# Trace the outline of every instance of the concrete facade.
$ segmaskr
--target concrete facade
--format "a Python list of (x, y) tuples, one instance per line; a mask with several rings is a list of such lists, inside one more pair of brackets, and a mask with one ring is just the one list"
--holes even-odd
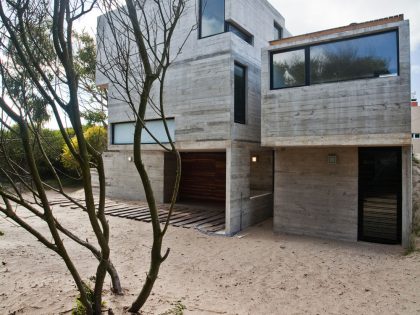
[[(283, 27), (284, 37), (288, 35), (283, 17), (265, 0), (260, 1), (242, 0), (225, 0), (225, 21), (233, 23), (253, 35), (253, 45), (249, 44), (233, 33), (227, 32), (205, 38), (199, 39), (197, 30), (192, 32), (179, 55), (168, 71), (164, 97), (166, 106), (165, 115), (175, 119), (175, 140), (178, 150), (186, 152), (226, 152), (226, 234), (230, 235), (249, 225), (260, 221), (272, 215), (272, 188), (262, 194), (259, 190), (256, 196), (251, 188), (251, 178), (250, 153), (261, 151), (261, 49), (274, 39), (274, 22)], [(140, 180), (133, 163), (128, 160), (132, 153), (132, 145), (113, 145), (112, 140), (112, 128), (109, 128), (109, 147), (104, 156), (107, 173), (107, 196), (130, 199), (144, 199), (144, 194)], [(148, 167), (156, 198), (160, 202), (168, 201), (168, 189), (171, 185), (170, 162), (158, 145), (143, 145), (145, 163)], [(238, 124), (234, 122), (234, 67), (235, 61), (246, 67), (247, 79), (246, 124)], [(118, 100), (118, 90), (97, 70), (97, 85), (107, 86), (109, 93), (109, 125), (133, 120), (133, 114), (126, 103)], [(171, 46), (173, 52), (184, 41), (186, 32), (196, 23), (198, 0), (192, 0), (189, 4), (174, 34)], [(107, 26), (104, 17), (98, 19), (98, 28), (107, 33)], [(146, 119), (156, 119), (156, 114), (149, 108), (146, 114)], [(253, 178), (258, 181), (256, 177), (263, 176), (256, 173)], [(101, 59), (101, 51), (97, 54)]]
[[(274, 223), (274, 231), (279, 232), (308, 235), (354, 241), (358, 240), (358, 211), (359, 207), (358, 192), (358, 147), (402, 147), (402, 244), (407, 247), (410, 241), (411, 225), (411, 152), (409, 24), (399, 16), (300, 36), (292, 37), (277, 41), (262, 51), (262, 146), (275, 148)], [(270, 85), (270, 53), (302, 47), (310, 45), (382, 32), (388, 30), (398, 30), (399, 54), (399, 74), (393, 76), (309, 85), (273, 90)], [(336, 164), (330, 164), (326, 161), (331, 153), (337, 158)]]
[(411, 107), (411, 124), (412, 140), (412, 144), (413, 154), (420, 154), (420, 107), (416, 105)]

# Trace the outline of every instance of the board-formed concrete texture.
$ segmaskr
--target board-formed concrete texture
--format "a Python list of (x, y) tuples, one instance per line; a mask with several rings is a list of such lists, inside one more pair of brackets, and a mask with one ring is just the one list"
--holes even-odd
[[(272, 215), (272, 193), (253, 196), (250, 187), (250, 152), (261, 150), (261, 49), (274, 39), (274, 22), (283, 27), (285, 37), (289, 34), (285, 27), (284, 17), (279, 13), (265, 0), (225, 0), (225, 20), (235, 24), (254, 36), (252, 46), (233, 33), (227, 32), (202, 39), (198, 39), (198, 31), (194, 30), (187, 39), (181, 53), (169, 68), (165, 85), (164, 95), (166, 116), (175, 119), (175, 139), (177, 148), (186, 152), (198, 152), (203, 151), (226, 152), (226, 234), (233, 234), (245, 227), (262, 220)], [(107, 196), (131, 199), (144, 199), (144, 194), (140, 179), (132, 162), (128, 160), (132, 153), (132, 145), (115, 145), (111, 143), (113, 128), (109, 128), (109, 150), (104, 156), (107, 175)], [(167, 201), (170, 194), (168, 187), (174, 182), (170, 172), (174, 168), (170, 160), (157, 145), (143, 145), (144, 155), (157, 201)], [(120, 100), (118, 87), (112, 85), (102, 73), (97, 70), (96, 83), (109, 89), (109, 124), (133, 121), (133, 114), (127, 103)], [(234, 65), (236, 61), (247, 68), (246, 125), (234, 123)], [(185, 36), (197, 22), (198, 12), (198, 0), (191, 0), (175, 31), (171, 45), (173, 53), (184, 42)], [(112, 46), (113, 40), (104, 16), (98, 18), (98, 31), (101, 37), (98, 55), (98, 63), (104, 60), (104, 46)], [(148, 108), (145, 119), (157, 118), (152, 109)], [(104, 38), (106, 45), (100, 45)]]
[[(409, 25), (408, 21), (396, 21), (377, 25), (352, 29), (325, 35), (291, 38), (263, 50), (262, 55), (262, 142), (263, 146), (305, 146), (330, 145), (381, 146), (392, 145), (407, 146), (411, 145), (410, 110), (410, 56)], [(317, 43), (325, 42), (394, 29), (398, 29), (399, 39), (399, 66), (400, 72), (398, 76), (355, 80), (345, 82), (329, 83), (275, 90), (270, 90), (270, 67), (269, 56), (271, 52), (286, 49)]]
[[(410, 69), (409, 22), (404, 20), (402, 16), (388, 18), (289, 38), (273, 42), (262, 51), (262, 145), (275, 148), (274, 231), (356, 241), (358, 236), (358, 147), (400, 146), (402, 151), (402, 246), (409, 247), (411, 230), (411, 132), (410, 109)], [(399, 76), (383, 77), (313, 85), (273, 90), (270, 89), (270, 56), (272, 52), (301, 47), (306, 45), (326, 42), (397, 29), (399, 38)], [(334, 166), (326, 162), (328, 154), (335, 154), (339, 160)]]

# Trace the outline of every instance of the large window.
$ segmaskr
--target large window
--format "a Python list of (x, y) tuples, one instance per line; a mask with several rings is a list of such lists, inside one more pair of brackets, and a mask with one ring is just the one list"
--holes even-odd
[(369, 78), (398, 75), (399, 68), (398, 61), (398, 31), (391, 31), (383, 33), (342, 40), (321, 44), (303, 47), (294, 51), (277, 52), (272, 54), (271, 69), (271, 88), (273, 89), (323, 83)]
[(200, 24), (199, 26), (200, 38), (202, 38), (221, 33), (225, 31), (225, 0), (200, 0)]
[(235, 123), (239, 123), (244, 124), (246, 123), (246, 68), (243, 66), (235, 63), (234, 70), (234, 119)]
[[(134, 140), (135, 122), (125, 122), (123, 123), (116, 123), (112, 124), (112, 144), (133, 144)], [(164, 125), (162, 120), (150, 120), (146, 122), (146, 126), (153, 136), (159, 141), (163, 143), (168, 143), (169, 141), (165, 130)], [(156, 142), (145, 129), (142, 133), (141, 143), (146, 144), (155, 144)], [(175, 140), (175, 122), (173, 118), (167, 120), (168, 127), (172, 140), (176, 141)]]
[(273, 54), (272, 57), (272, 88), (275, 89), (287, 87), (300, 86), (305, 84), (305, 49), (300, 49), (296, 50)]
[(310, 47), (310, 70), (311, 84), (357, 79), (377, 77), (388, 75), (398, 75), (398, 69), (397, 34), (395, 31), (386, 33), (374, 35), (319, 45)]

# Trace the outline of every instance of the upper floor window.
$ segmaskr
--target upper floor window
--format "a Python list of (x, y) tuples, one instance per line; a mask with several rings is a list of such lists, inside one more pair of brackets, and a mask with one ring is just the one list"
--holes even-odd
[(225, 0), (200, 0), (200, 5), (199, 12), (200, 10), (199, 23), (199, 37), (202, 38), (221, 33), (225, 31)]
[(341, 40), (332, 42), (303, 47), (292, 51), (274, 52), (271, 57), (271, 88), (274, 89), (297, 86), (341, 81), (398, 75), (399, 71), (398, 50), (398, 31), (391, 31), (382, 33)]
[(310, 47), (310, 76), (312, 84), (358, 79), (378, 77), (398, 74), (397, 31), (384, 33), (329, 43), (314, 46)]
[(246, 124), (246, 88), (247, 90), (246, 81), (246, 67), (243, 66), (235, 62), (234, 69), (234, 123)]
[(246, 42), (251, 45), (253, 45), (253, 35), (250, 34), (237, 26), (230, 22), (227, 22), (226, 25), (226, 31), (231, 32), (233, 33)]
[(306, 78), (305, 69), (305, 49), (297, 49), (299, 50), (285, 51), (287, 52), (277, 53), (272, 55), (272, 72), (271, 85), (272, 89), (276, 89), (280, 88), (289, 87), (300, 86), (305, 85), (305, 76)]
[(283, 38), (283, 29), (278, 23), (274, 22), (274, 40), (278, 40)]

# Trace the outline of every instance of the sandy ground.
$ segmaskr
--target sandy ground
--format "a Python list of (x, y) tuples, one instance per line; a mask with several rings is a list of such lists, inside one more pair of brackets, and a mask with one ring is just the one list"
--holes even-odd
[[(164, 244), (171, 248), (171, 254), (163, 266), (152, 295), (144, 309), (144, 314), (160, 314), (169, 309), (179, 300), (186, 307), (185, 314), (420, 314), (420, 252), (405, 256), (401, 247), (364, 243), (350, 243), (282, 235), (272, 235), (271, 222), (267, 221), (243, 232), (240, 237), (227, 238), (218, 236), (208, 236), (194, 230), (171, 227)], [(70, 276), (61, 260), (27, 233), (4, 219), (0, 219), (0, 230), (6, 234), (0, 237), (0, 314), (69, 314), (77, 292)], [(139, 291), (148, 268), (151, 228), (149, 224), (120, 218), (109, 217), (112, 233), (112, 258), (119, 271), (126, 295), (119, 297), (110, 294), (108, 278), (104, 298), (116, 314), (123, 314), (123, 307), (129, 305)], [(86, 237), (93, 240), (92, 233), (88, 233), (87, 216), (79, 211), (56, 207), (56, 216), (65, 220), (67, 227), (73, 228)], [(66, 239), (67, 245), (83, 277), (87, 279), (95, 273), (95, 261), (88, 252)], [(33, 223), (35, 218), (28, 217)]]

